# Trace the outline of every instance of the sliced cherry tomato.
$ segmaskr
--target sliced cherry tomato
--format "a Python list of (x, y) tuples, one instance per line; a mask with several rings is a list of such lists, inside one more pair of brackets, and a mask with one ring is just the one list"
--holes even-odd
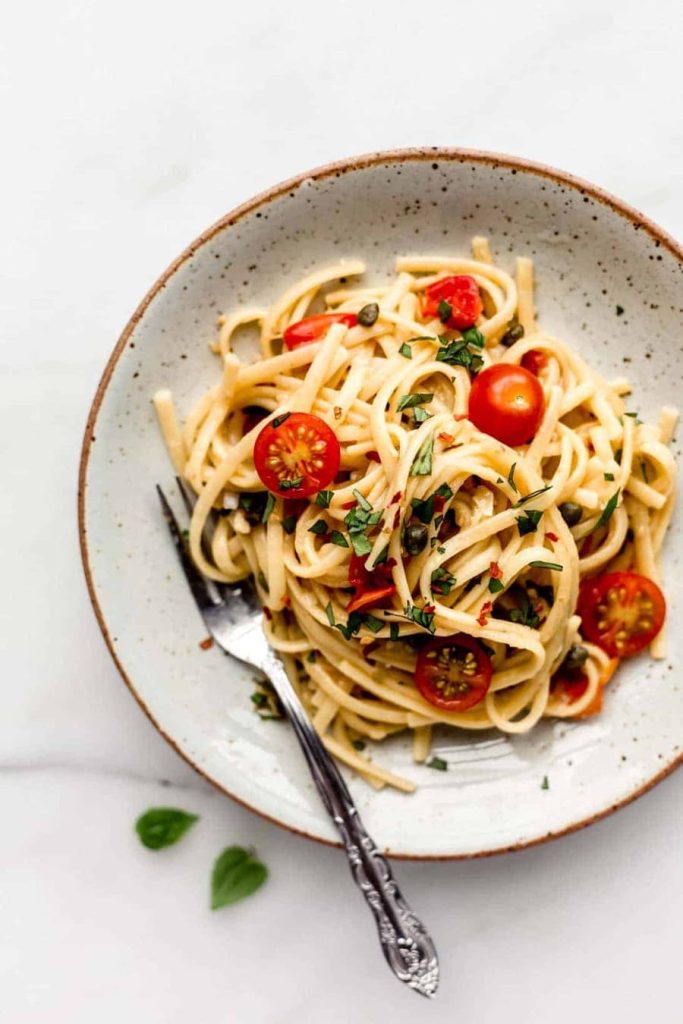
[(663, 624), (666, 608), (665, 598), (660, 589), (652, 580), (634, 572), (616, 572), (586, 579), (580, 587), (577, 611), (582, 620), (582, 633), (590, 641), (598, 645), (611, 657), (621, 658), (633, 655), (644, 649), (659, 632)]
[(440, 316), (440, 302), (448, 303), (452, 310), (444, 325), (452, 329), (463, 330), (473, 326), (484, 308), (476, 281), (470, 275), (454, 275), (442, 279), (426, 287), (422, 311), (425, 317)]
[(532, 439), (541, 423), (544, 412), (544, 394), (537, 377), (522, 367), (504, 363), (500, 363), (489, 367), (477, 375), (472, 384), (469, 401), (469, 419), (482, 431), (510, 446), (522, 445)]
[(369, 571), (365, 567), (366, 556), (360, 556), (353, 554), (350, 559), (349, 570), (349, 582), (355, 589), (354, 596), (346, 608), (349, 613), (371, 606), (380, 604), (393, 596), (396, 591), (392, 576), (392, 568), (396, 564), (394, 559), (390, 559)]
[(342, 323), (349, 327), (357, 326), (358, 320), (356, 314), (346, 313), (330, 313), (309, 316), (287, 327), (283, 334), (283, 345), (290, 350), (317, 340), (324, 336), (332, 325), (336, 323)]
[(257, 436), (254, 448), (254, 461), (257, 472), (265, 486), (274, 494), (294, 499), (306, 497), (326, 487), (336, 477), (340, 460), (340, 445), (332, 429), (317, 416), (306, 413), (290, 413), (276, 418), (265, 426)]
[(529, 350), (522, 358), (520, 365), (536, 376), (548, 365), (548, 357), (544, 352), (536, 350)]
[[(588, 686), (588, 677), (581, 669), (573, 671), (569, 670), (559, 670), (551, 681), (551, 690), (554, 696), (558, 696), (565, 702), (569, 704), (576, 703), (585, 693)], [(598, 714), (602, 709), (604, 687), (612, 677), (618, 666), (620, 658), (613, 658), (608, 663), (599, 679), (596, 693), (591, 703), (581, 712), (573, 717), (583, 718)]]
[(416, 686), (423, 697), (434, 706), (450, 711), (464, 711), (481, 702), (489, 688), (492, 675), (492, 667), (490, 659), (476, 639), (460, 632), (452, 636), (433, 639), (419, 651), (415, 673)]

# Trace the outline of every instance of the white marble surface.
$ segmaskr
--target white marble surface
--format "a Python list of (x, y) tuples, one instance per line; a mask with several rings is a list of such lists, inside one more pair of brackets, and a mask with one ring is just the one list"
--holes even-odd
[[(400, 879), (439, 941), (444, 980), (437, 1002), (425, 1004), (391, 980), (340, 856), (271, 827), (210, 790), (166, 746), (134, 704), (109, 659), (89, 608), (77, 552), (75, 482), (80, 437), (92, 392), (115, 338), (145, 289), (187, 241), (234, 204), (289, 174), (339, 156), (405, 144), (458, 144), (528, 155), (583, 175), (639, 206), (675, 235), (683, 235), (683, 129), (677, 116), (681, 5), (545, 0), (459, 5), (440, 1), (406, 15), (390, 3), (136, 3), (98, 4), (66, 0), (13, 5), (0, 34), (2, 163), (0, 435), (5, 469), (2, 508), (2, 711), (0, 725), (0, 1019), (7, 1024), (228, 1021), (248, 1024), (446, 1021), (489, 1023), (672, 1020), (678, 1017), (683, 777), (679, 773), (617, 816), (558, 843), (509, 857), (471, 863), (399, 866)], [(267, 888), (239, 906), (212, 914), (207, 909), (208, 873), (216, 852), (232, 843), (255, 844), (272, 871)], [(201, 813), (202, 821), (179, 846), (156, 855), (141, 849), (130, 830), (137, 813), (154, 803), (173, 803)]]

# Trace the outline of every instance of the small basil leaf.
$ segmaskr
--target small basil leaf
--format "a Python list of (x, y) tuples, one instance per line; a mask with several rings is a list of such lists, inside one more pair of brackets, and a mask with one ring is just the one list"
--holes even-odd
[(211, 910), (236, 903), (254, 893), (266, 880), (268, 873), (267, 868), (254, 856), (254, 852), (234, 845), (225, 849), (215, 861), (211, 879)]
[(138, 818), (135, 824), (135, 829), (143, 845), (150, 849), (162, 849), (179, 841), (192, 825), (198, 820), (198, 816), (176, 808), (159, 807), (151, 808)]

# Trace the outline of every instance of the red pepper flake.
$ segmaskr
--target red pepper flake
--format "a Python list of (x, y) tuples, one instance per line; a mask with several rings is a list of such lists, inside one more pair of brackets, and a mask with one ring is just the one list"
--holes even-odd
[(208, 650), (214, 645), (214, 641), (212, 637), (207, 637), (199, 643), (199, 647), (203, 650)]
[(455, 439), (454, 435), (444, 432), (440, 432), (437, 436), (437, 438), (446, 444), (452, 444)]
[(355, 507), (356, 503), (355, 499), (352, 500), (344, 503), (341, 506), (342, 509), (347, 510), (351, 509)]
[(425, 604), (423, 608), (423, 611), (427, 613), (431, 613), (435, 612), (435, 605), (431, 604)]
[(489, 571), (491, 578), (498, 580), (502, 578), (503, 573), (498, 563), (492, 560), (489, 567)]
[(482, 627), (486, 626), (491, 611), (493, 606), (491, 601), (487, 601), (482, 607), (479, 615), (477, 619), (478, 624)]
[(445, 505), (445, 498), (437, 494), (434, 498), (434, 511), (437, 513), (441, 513)]
[(546, 532), (545, 536), (551, 541), (554, 542), (558, 542), (559, 538), (555, 533), (551, 532)]
[(371, 450), (366, 453), (366, 457), (369, 461), (373, 462), (380, 463), (381, 461), (379, 454), (376, 450)]
[(392, 505), (400, 501), (402, 495), (401, 491), (395, 493), (391, 499), (388, 504)]
[(271, 621), (273, 617), (271, 611), (268, 607), (264, 606), (263, 607), (263, 611), (265, 618), (269, 621)]
[(395, 513), (392, 529), (397, 529), (400, 524), (401, 516), (401, 510), (397, 509)]
[(283, 606), (286, 608), (291, 608), (291, 599), (289, 595), (285, 595), (283, 599)]

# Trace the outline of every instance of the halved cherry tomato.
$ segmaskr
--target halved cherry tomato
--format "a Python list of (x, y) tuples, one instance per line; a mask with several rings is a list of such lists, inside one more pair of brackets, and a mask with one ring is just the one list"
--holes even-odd
[(652, 580), (635, 572), (616, 572), (586, 579), (580, 587), (577, 611), (582, 620), (582, 634), (590, 641), (598, 645), (611, 657), (621, 658), (636, 654), (645, 648), (659, 632), (664, 620), (666, 608), (665, 598), (660, 589)]
[[(559, 670), (551, 681), (551, 692), (569, 704), (576, 703), (585, 693), (588, 686), (588, 677), (581, 669), (573, 671), (569, 670)], [(612, 677), (618, 666), (620, 659), (614, 657), (607, 664), (598, 681), (598, 687), (592, 702), (581, 712), (573, 717), (582, 719), (599, 713), (602, 709), (604, 687)]]
[(320, 339), (334, 323), (342, 323), (349, 327), (357, 326), (358, 320), (355, 314), (347, 313), (316, 314), (305, 318), (287, 327), (283, 334), (283, 345), (290, 350)]
[(426, 287), (422, 311), (425, 317), (440, 316), (440, 302), (448, 303), (451, 308), (450, 316), (445, 322), (446, 326), (453, 329), (463, 330), (473, 326), (484, 308), (476, 281), (469, 275), (454, 275), (442, 279)]
[(492, 667), (490, 659), (476, 639), (463, 633), (451, 636), (433, 639), (419, 651), (415, 673), (416, 686), (425, 700), (437, 707), (450, 711), (464, 711), (481, 702), (489, 688), (492, 675)]
[(317, 416), (306, 413), (290, 413), (276, 418), (265, 426), (257, 436), (254, 448), (254, 461), (257, 472), (265, 486), (274, 494), (294, 499), (306, 497), (326, 487), (336, 476), (339, 466), (341, 452), (339, 443), (332, 429)]
[(346, 608), (349, 613), (371, 606), (380, 604), (393, 596), (396, 591), (392, 576), (392, 568), (396, 564), (394, 559), (389, 559), (370, 571), (366, 570), (365, 563), (367, 556), (360, 556), (353, 554), (350, 559), (349, 570), (349, 582), (355, 589), (354, 596)]
[(469, 419), (482, 431), (510, 446), (517, 446), (530, 441), (540, 425), (544, 412), (544, 394), (537, 377), (522, 367), (504, 363), (500, 363), (489, 367), (477, 375), (472, 384), (469, 401)]
[(520, 365), (536, 376), (548, 365), (548, 357), (544, 352), (537, 350), (529, 350), (522, 358)]

